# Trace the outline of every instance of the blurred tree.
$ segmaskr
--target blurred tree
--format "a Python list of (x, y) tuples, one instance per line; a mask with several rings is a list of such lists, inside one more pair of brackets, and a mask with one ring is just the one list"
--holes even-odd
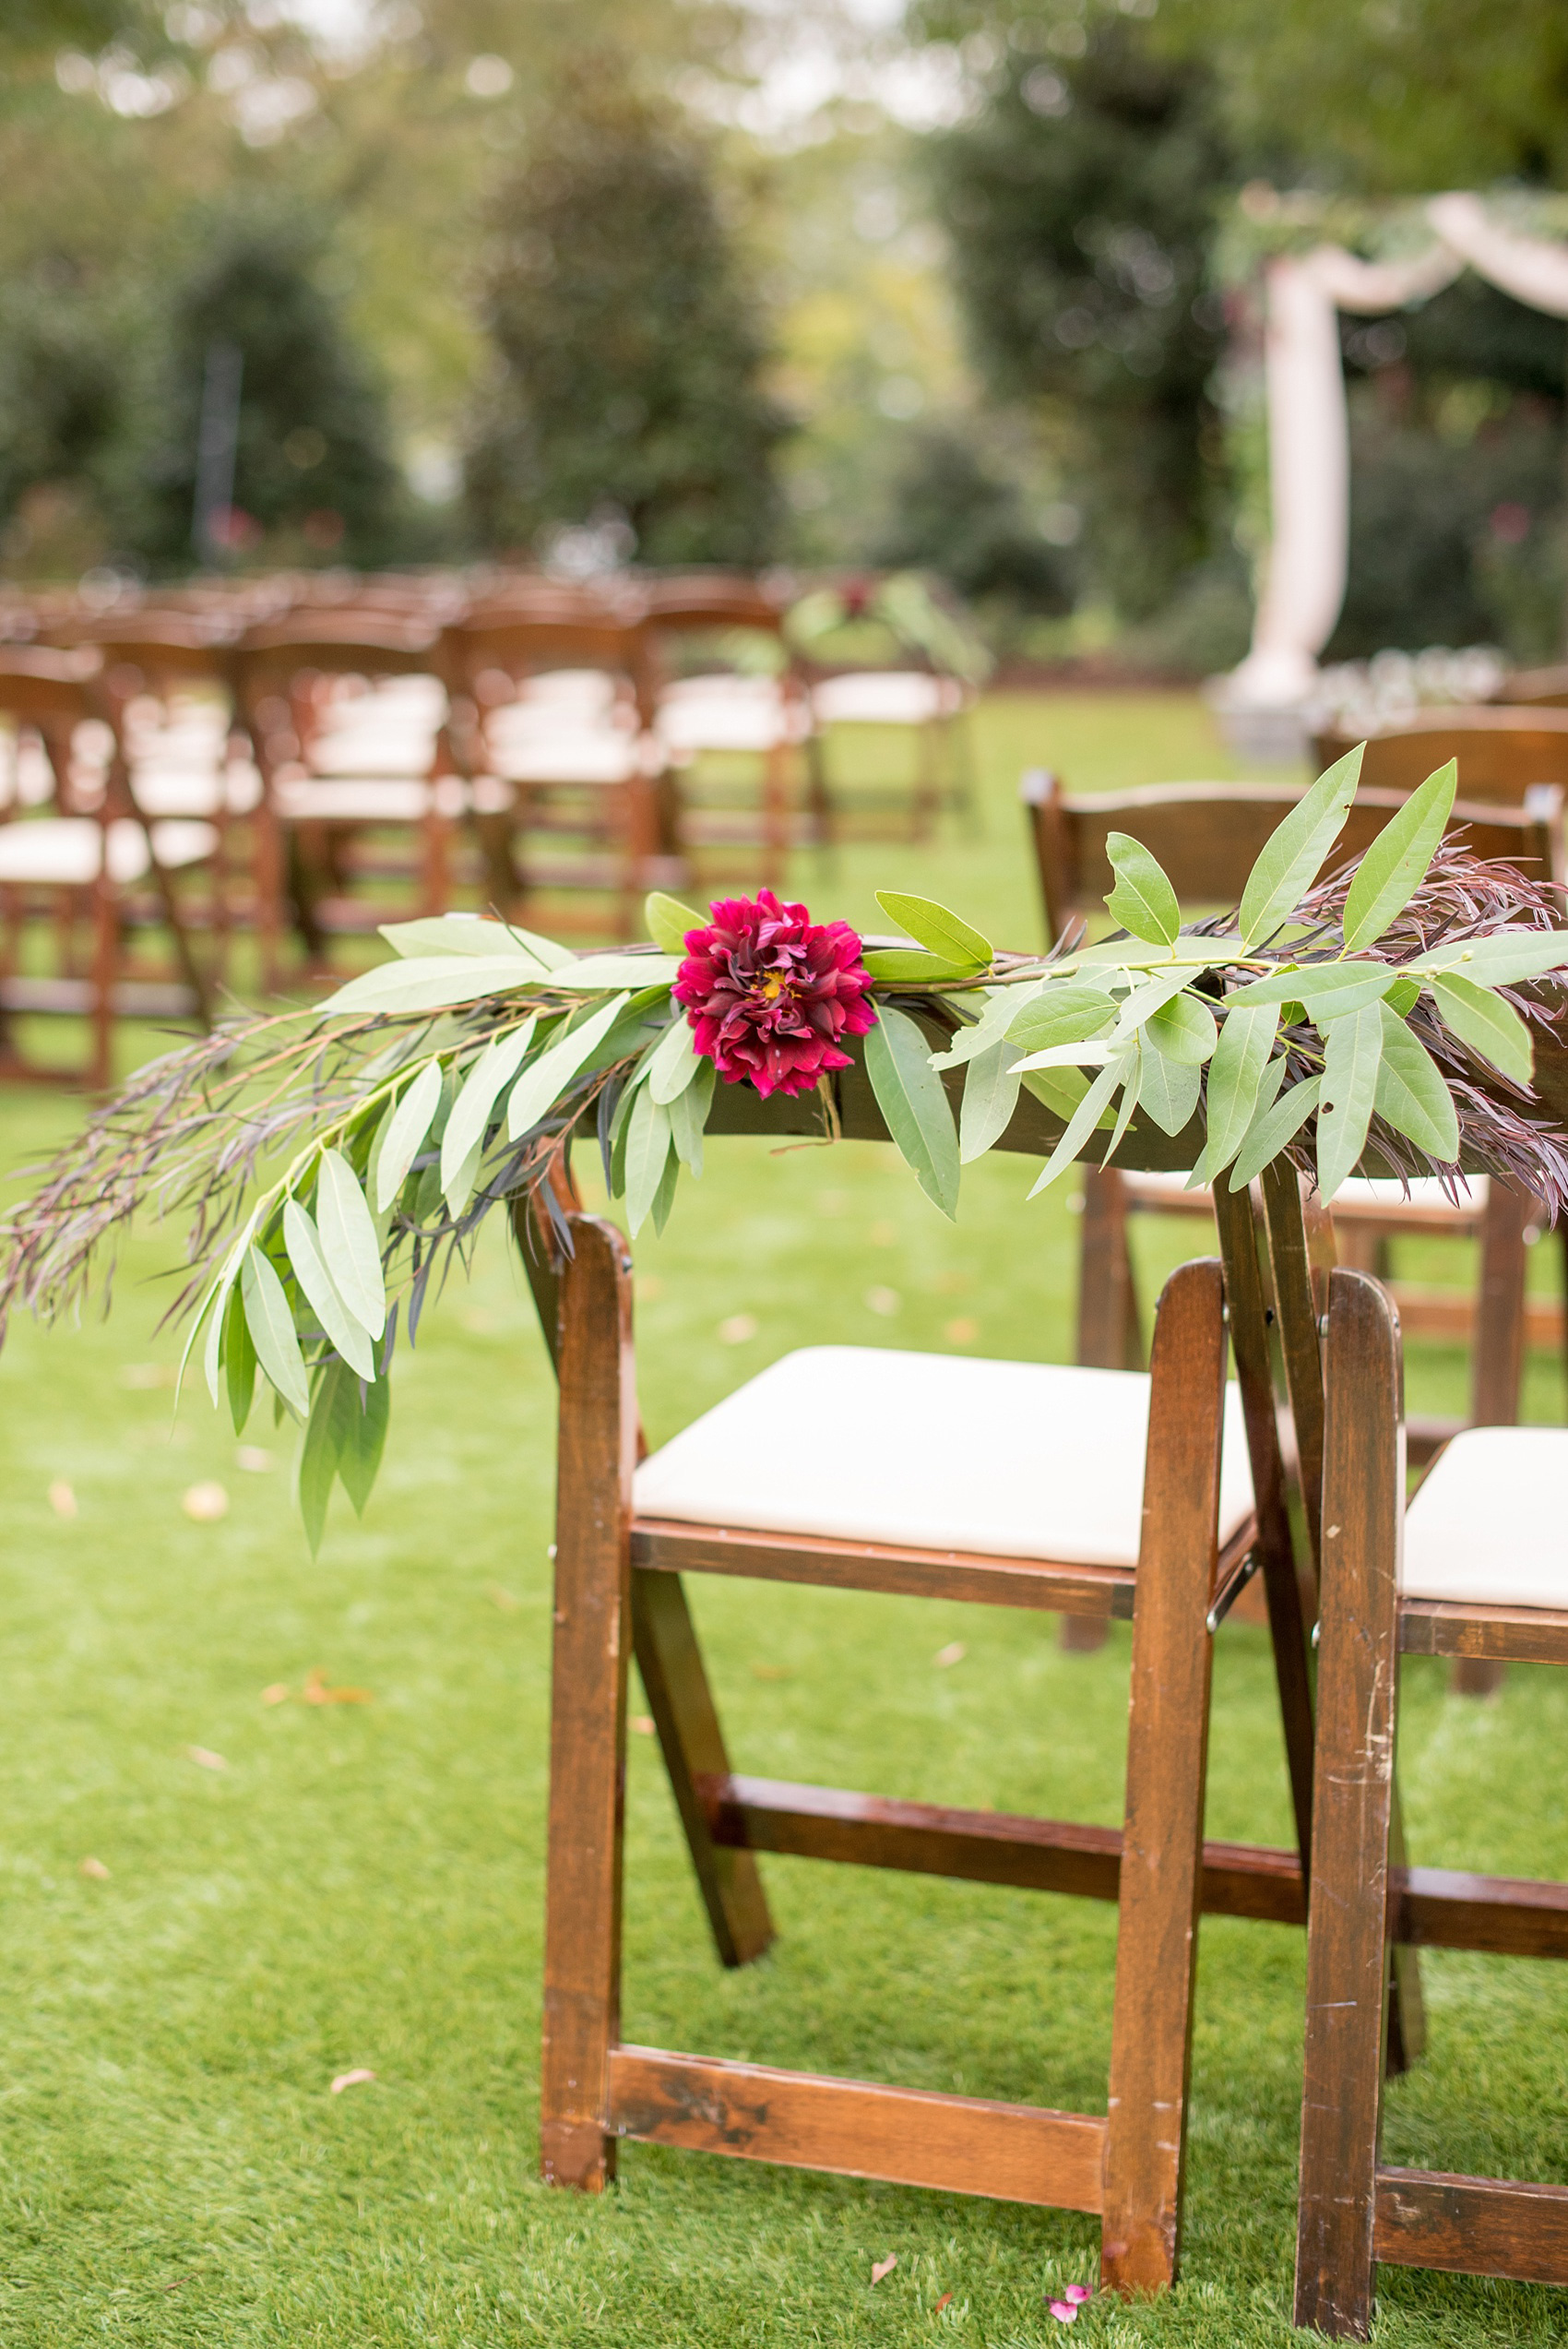
[(766, 352), (759, 313), (720, 207), (709, 149), (670, 101), (643, 94), (604, 57), (580, 65), (529, 143), (525, 163), (506, 178), (492, 206), (481, 304), (494, 353), (494, 373), (473, 428), (466, 476), (474, 529), (488, 544), (530, 545), (549, 525), (580, 525), (611, 507), (625, 517), (643, 561), (757, 563), (772, 552), (779, 517), (772, 459), (787, 421), (762, 387)]
[(992, 74), (985, 103), (972, 119), (932, 138), (932, 160), (939, 208), (952, 240), (958, 287), (977, 359), (998, 398), (1055, 402), (1066, 423), (1075, 491), (1087, 507), (1086, 567), (1124, 616), (1141, 618), (1167, 602), (1182, 572), (1206, 554), (1214, 489), (1206, 461), (1218, 454), (1218, 430), (1206, 387), (1221, 345), (1222, 315), (1205, 280), (1216, 210), (1233, 174), (1210, 77), (1199, 66), (1170, 61), (1152, 50), (1142, 28), (1109, 16), (1078, 31), (1077, 54), (1008, 50)]
[(880, 568), (934, 570), (968, 600), (1023, 614), (1061, 615), (1072, 606), (1074, 579), (1063, 548), (1049, 542), (1030, 514), (1016, 479), (977, 447), (977, 426), (934, 423), (909, 429), (902, 459), (894, 472), (886, 517), (870, 549), (870, 561)]
[(199, 428), (210, 353), (225, 346), (239, 352), (240, 371), (232, 539), (236, 551), (255, 551), (266, 539), (274, 554), (374, 562), (396, 553), (401, 490), (389, 451), (386, 399), (367, 360), (347, 329), (340, 298), (327, 289), (327, 226), (295, 204), (264, 197), (198, 215), (185, 232), (191, 257), (168, 297), (164, 376), (128, 453), (146, 489), (136, 549), (159, 565), (177, 566), (191, 561)]

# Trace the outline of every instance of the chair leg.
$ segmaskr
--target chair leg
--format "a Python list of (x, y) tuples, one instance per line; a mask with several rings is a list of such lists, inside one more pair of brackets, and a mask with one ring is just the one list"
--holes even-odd
[[(1526, 1249), (1525, 1236), (1531, 1201), (1493, 1176), (1490, 1182), (1482, 1235), (1482, 1265), (1478, 1302), (1470, 1418), (1476, 1425), (1510, 1425), (1517, 1424), (1524, 1364)], [(1459, 1657), (1451, 1663), (1450, 1687), (1455, 1693), (1483, 1697), (1498, 1692), (1506, 1675), (1506, 1665), (1498, 1660)]]
[(1389, 1973), (1385, 1947), (1390, 1828), (1393, 1808), (1397, 1635), (1396, 1577), (1404, 1463), (1398, 1337), (1386, 1299), (1370, 1278), (1341, 1270), (1332, 1274), (1324, 1486), (1324, 1555), (1320, 1634), (1313, 1887), (1309, 1929), (1295, 2323), (1338, 2338), (1365, 2339), (1370, 2335), (1374, 2279), (1373, 2226)]
[(730, 1764), (681, 1577), (664, 1571), (633, 1571), (631, 1599), (635, 1652), (720, 1960), (728, 1968), (742, 1965), (761, 1955), (775, 1937), (756, 1860), (751, 1852), (718, 1846), (713, 1840), (706, 1795), (709, 1787), (729, 1778)]
[(1171, 2285), (1178, 2271), (1203, 1844), (1212, 1650), (1206, 1619), (1217, 1548), (1226, 1351), (1221, 1267), (1209, 1258), (1187, 1264), (1171, 1276), (1161, 1299), (1154, 1340), (1143, 1526), (1134, 1616), (1126, 1793), (1105, 2159), (1101, 2275), (1105, 2287), (1126, 2295)]
[[(1083, 1169), (1084, 1186), (1076, 1357), (1080, 1365), (1113, 1368), (1136, 1367), (1141, 1364), (1141, 1338), (1127, 1238), (1125, 1192), (1122, 1178), (1116, 1170)], [(1103, 1616), (1062, 1616), (1058, 1632), (1058, 1645), (1066, 1652), (1093, 1652), (1104, 1646), (1110, 1627)]]
[(615, 2140), (606, 2128), (609, 2051), (618, 2036), (627, 1668), (631, 1643), (628, 1531), (637, 1426), (632, 1348), (629, 1262), (623, 1235), (605, 1221), (574, 1217), (575, 1253), (563, 1270), (560, 1329), (561, 1426), (556, 1545), (540, 2152), (545, 2181), (599, 2192), (614, 2176)]
[[(113, 888), (106, 871), (101, 872), (90, 891), (92, 936), (90, 1040), (88, 1082), (93, 1091), (107, 1091), (113, 1080), (113, 995), (120, 957), (119, 911)], [(107, 842), (105, 837), (101, 851), (107, 864)]]

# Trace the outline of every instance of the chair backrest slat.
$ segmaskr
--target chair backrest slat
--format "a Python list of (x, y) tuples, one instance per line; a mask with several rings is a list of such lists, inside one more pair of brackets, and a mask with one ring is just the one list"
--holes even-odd
[[(1361, 776), (1362, 785), (1409, 793), (1451, 757), (1457, 760), (1461, 793), (1469, 800), (1521, 806), (1531, 785), (1549, 782), (1568, 788), (1568, 709), (1490, 705), (1477, 708), (1436, 708), (1368, 735)], [(1320, 770), (1350, 748), (1360, 736), (1334, 728), (1315, 737), (1314, 753)]]

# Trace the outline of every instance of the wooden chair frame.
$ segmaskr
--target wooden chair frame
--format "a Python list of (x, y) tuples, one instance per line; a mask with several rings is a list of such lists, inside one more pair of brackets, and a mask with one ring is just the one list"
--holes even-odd
[[(1398, 1658), (1405, 1653), (1568, 1663), (1568, 1611), (1403, 1598), (1396, 1588), (1406, 1461), (1398, 1317), (1378, 1282), (1343, 1268), (1330, 1279), (1322, 1509), (1332, 1562), (1323, 1587), (1313, 1858), (1314, 1895), (1309, 1943), (1295, 2322), (1338, 2338), (1369, 2338), (1377, 2261), (1568, 2285), (1568, 2188), (1384, 2165), (1379, 2152), (1388, 1937), (1413, 1930), (1412, 1892), (1419, 1872), (1399, 1870), (1395, 1778)], [(1567, 1956), (1568, 1885), (1515, 1881), (1475, 1947), (1512, 1955)]]

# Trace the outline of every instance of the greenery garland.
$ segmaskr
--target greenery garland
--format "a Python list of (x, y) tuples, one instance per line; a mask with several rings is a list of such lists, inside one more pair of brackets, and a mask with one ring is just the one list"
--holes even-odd
[[(1516, 989), (1568, 962), (1553, 892), (1443, 838), (1457, 786), (1452, 761), (1412, 794), (1355, 865), (1318, 882), (1357, 788), (1360, 748), (1325, 772), (1265, 843), (1232, 915), (1188, 924), (1158, 861), (1129, 835), (1111, 834), (1112, 937), (1089, 945), (1079, 929), (1046, 956), (1003, 953), (958, 916), (923, 897), (879, 895), (909, 942), (873, 946), (767, 897), (714, 908), (714, 923), (662, 896), (647, 900), (651, 946), (581, 956), (529, 931), (468, 916), (389, 925), (394, 956), (313, 1008), (243, 1019), (148, 1064), (66, 1145), (0, 1235), (0, 1324), (18, 1303), (49, 1318), (82, 1299), (99, 1258), (140, 1210), (188, 1216), (187, 1278), (172, 1308), (241, 1431), (263, 1384), (304, 1429), (299, 1498), (314, 1548), (335, 1477), (362, 1510), (386, 1437), (391, 1359), (399, 1330), (412, 1342), (434, 1274), (444, 1275), (493, 1209), (529, 1192), (566, 1238), (547, 1171), (569, 1134), (592, 1125), (633, 1232), (668, 1218), (682, 1171), (701, 1174), (704, 1133), (719, 1079), (820, 1095), (825, 1134), (837, 1132), (830, 1070), (849, 1064), (837, 1038), (863, 1033), (866, 1067), (890, 1136), (937, 1207), (955, 1216), (962, 1168), (1000, 1140), (1027, 1086), (1063, 1122), (1031, 1198), (1056, 1180), (1104, 1128), (1109, 1161), (1136, 1115), (1195, 1146), (1191, 1183), (1243, 1186), (1280, 1156), (1312, 1171), (1327, 1200), (1363, 1159), (1458, 1184), (1461, 1163), (1510, 1175), (1558, 1210), (1568, 1198), (1568, 1146), (1550, 1121), (1531, 1118), (1532, 1027), (1558, 1015)], [(814, 985), (820, 998), (816, 1025), (782, 1017)], [(723, 946), (742, 934), (765, 939), (759, 961)], [(956, 1120), (943, 1072), (964, 1071)], [(720, 963), (729, 973), (723, 1004), (708, 992)]]

